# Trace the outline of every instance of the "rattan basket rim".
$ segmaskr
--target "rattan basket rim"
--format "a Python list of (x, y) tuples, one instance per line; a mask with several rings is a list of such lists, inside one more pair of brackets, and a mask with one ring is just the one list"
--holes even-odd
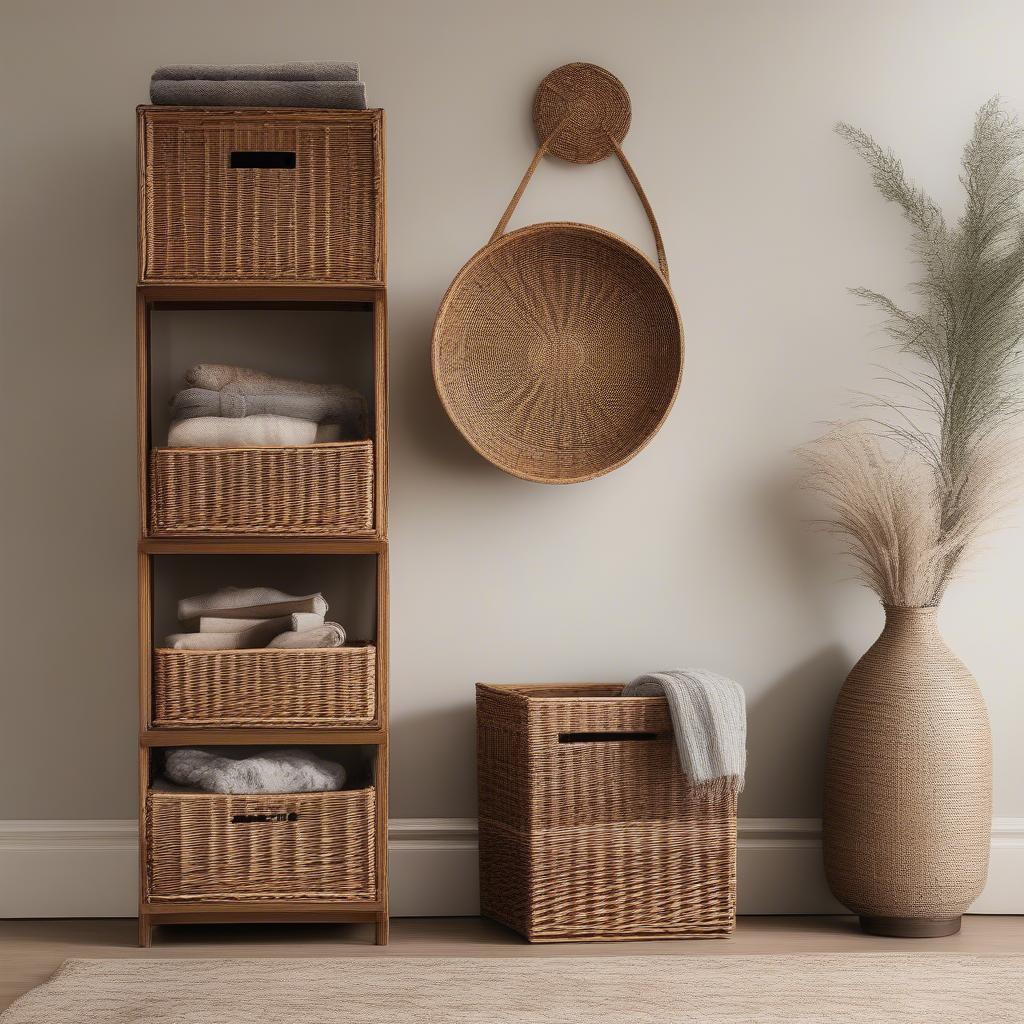
[(385, 108), (371, 107), (356, 109), (272, 106), (208, 106), (158, 104), (141, 104), (136, 106), (136, 112), (156, 113), (169, 115), (177, 112), (200, 113), (229, 117), (235, 115), (263, 117), (285, 114), (292, 116), (304, 117), (309, 115), (326, 116), (333, 120), (357, 119), (369, 115), (383, 115)]
[[(435, 318), (432, 334), (432, 372), (436, 391), (450, 420), (470, 447), (488, 462), (510, 475), (532, 482), (560, 485), (586, 482), (608, 474), (626, 464), (646, 448), (661, 429), (671, 412), (678, 396), (685, 363), (685, 337), (680, 311), (673, 292), (658, 266), (640, 249), (618, 234), (596, 226), (573, 221), (545, 221), (524, 226), (488, 242), (469, 258), (455, 276), (445, 293)], [(648, 265), (662, 285), (671, 305), (679, 336), (679, 365), (671, 397), (657, 422), (642, 441), (621, 459), (597, 472), (555, 479), (528, 473), (506, 463), (500, 463), (484, 452), (467, 432), (449, 400), (446, 387), (442, 383), (443, 368), (440, 363), (438, 338), (441, 325), (453, 297), (465, 278), (481, 260), (516, 240), (554, 230), (569, 231), (615, 243)]]
[[(476, 684), (477, 690), (520, 699), (530, 702), (547, 703), (560, 700), (576, 703), (590, 701), (601, 704), (605, 704), (610, 701), (622, 701), (636, 704), (657, 702), (663, 704), (667, 702), (664, 696), (624, 696), (621, 692), (625, 684), (621, 683), (579, 683), (497, 684), (480, 682)], [(607, 692), (579, 692), (587, 690)]]
[(226, 793), (206, 792), (199, 792), (189, 789), (176, 790), (172, 789), (156, 789), (151, 787), (147, 789), (147, 797), (165, 797), (177, 800), (200, 800), (259, 799), (266, 798), (271, 799), (284, 798), (300, 800), (319, 800), (324, 798), (363, 794), (376, 789), (375, 783), (370, 782), (363, 785), (348, 787), (342, 789), (305, 792)]
[(202, 650), (169, 648), (160, 646), (153, 648), (154, 653), (169, 654), (176, 656), (244, 655), (259, 656), (271, 655), (275, 657), (314, 653), (319, 655), (338, 656), (349, 651), (371, 649), (376, 646), (369, 641), (348, 643), (340, 647), (282, 648), (268, 648), (216, 649)]
[(263, 451), (267, 450), (276, 451), (294, 450), (299, 451), (313, 451), (349, 447), (372, 444), (371, 438), (351, 441), (323, 442), (306, 445), (260, 445), (212, 447), (160, 446), (155, 446), (151, 449), (152, 453), (202, 453)]

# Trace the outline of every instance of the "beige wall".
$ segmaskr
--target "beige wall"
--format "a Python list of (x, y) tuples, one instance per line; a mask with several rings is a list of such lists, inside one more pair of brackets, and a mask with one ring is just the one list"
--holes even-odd
[[(957, 155), (976, 107), (996, 91), (1024, 110), (1024, 9), (1015, 3), (453, 2), (6, 2), (0, 7), (4, 114), (2, 211), (4, 636), (0, 701), (0, 818), (119, 818), (133, 815), (135, 756), (135, 498), (132, 289), (135, 275), (134, 104), (145, 101), (148, 73), (160, 62), (358, 58), (373, 102), (388, 109), (393, 375), (393, 813), (406, 818), (474, 813), (473, 682), (625, 678), (641, 670), (681, 664), (711, 666), (744, 682), (750, 701), (750, 779), (740, 812), (747, 816), (816, 816), (824, 732), (839, 681), (880, 625), (871, 597), (829, 580), (839, 568), (815, 562), (793, 518), (791, 450), (844, 410), (848, 389), (868, 385), (881, 337), (844, 288), (860, 282), (898, 291), (908, 274), (901, 220), (872, 193), (865, 170), (830, 131), (842, 116), (897, 147), (911, 172), (955, 210)], [(660, 217), (687, 334), (687, 363), (679, 402), (659, 437), (637, 460), (607, 478), (568, 488), (546, 488), (503, 476), (472, 453), (447, 422), (433, 392), (428, 357), (432, 317), (448, 280), (491, 231), (533, 150), (528, 113), (534, 84), (553, 66), (579, 58), (606, 65), (628, 84), (635, 112), (626, 147)], [(994, 719), (998, 815), (1023, 815), (1021, 597), (1024, 532), (1001, 535), (949, 598), (941, 618), (948, 637), (982, 682)], [(641, 211), (617, 166), (543, 166), (515, 222), (556, 218), (592, 220), (651, 248)]]

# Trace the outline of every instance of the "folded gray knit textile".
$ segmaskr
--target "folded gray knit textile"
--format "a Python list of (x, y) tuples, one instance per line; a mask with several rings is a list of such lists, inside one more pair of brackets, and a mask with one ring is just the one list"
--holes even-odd
[(342, 626), (335, 622), (326, 622), (321, 625), (305, 629), (280, 633), (267, 644), (267, 648), (292, 649), (335, 648), (344, 645), (346, 638), (346, 632)]
[(178, 603), (178, 619), (183, 622), (214, 613), (221, 618), (273, 618), (296, 613), (312, 612), (325, 615), (329, 607), (321, 593), (301, 596), (290, 595), (274, 588), (259, 587), (243, 588), (230, 586), (211, 593), (181, 599)]
[(344, 81), (192, 80), (152, 80), (150, 86), (151, 103), (158, 105), (252, 107), (288, 107), (334, 109), (366, 109), (365, 83)]
[(171, 404), (172, 418), (178, 420), (206, 417), (240, 418), (262, 414), (268, 414), (321, 423), (331, 423), (340, 425), (339, 439), (350, 440), (360, 439), (366, 436), (366, 401), (359, 393), (352, 391), (344, 395), (314, 395), (297, 392), (270, 394), (247, 395), (234, 386), (230, 385), (222, 390), (190, 388), (177, 392)]
[(279, 377), (255, 369), (227, 364), (196, 364), (185, 373), (186, 383), (191, 387), (219, 390), (230, 388), (247, 395), (301, 394), (322, 397), (346, 397), (354, 393), (345, 385), (316, 383), (291, 378)]
[(356, 437), (363, 438), (368, 436), (368, 416), (366, 399), (360, 392), (341, 384), (323, 384), (276, 376), (251, 368), (222, 364), (197, 364), (184, 375), (188, 388), (235, 394), (243, 396), (271, 396), (290, 399), (299, 396), (311, 397), (323, 401), (326, 408), (338, 414), (338, 419), (358, 415)]
[(742, 792), (745, 779), (746, 747), (745, 692), (736, 682), (706, 670), (674, 670), (641, 675), (623, 689), (623, 696), (666, 696), (682, 770), (692, 786), (713, 796)]
[(194, 64), (178, 64), (159, 67), (152, 74), (152, 80), (182, 81), (187, 80), (315, 81), (355, 82), (359, 80), (359, 70), (357, 62), (292, 62), (273, 64), (216, 65)]
[(192, 748), (179, 748), (168, 752), (165, 762), (165, 774), (173, 782), (211, 792), (229, 794), (289, 793), (328, 791), (342, 789), (346, 778), (344, 766), (320, 758), (302, 749), (276, 749), (242, 757), (221, 751)]

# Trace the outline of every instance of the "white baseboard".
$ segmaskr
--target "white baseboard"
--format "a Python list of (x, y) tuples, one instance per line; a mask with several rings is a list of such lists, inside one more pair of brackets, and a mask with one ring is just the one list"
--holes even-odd
[[(137, 823), (119, 820), (0, 821), (0, 918), (87, 917), (132, 917), (136, 913)], [(392, 911), (395, 916), (464, 916), (478, 913), (476, 826), (475, 819), (396, 819), (390, 823), (389, 842)], [(815, 819), (775, 819), (740, 819), (738, 851), (738, 905), (741, 914), (815, 914), (843, 912), (828, 892), (821, 864), (820, 822)], [(1024, 819), (994, 819), (989, 881), (971, 912), (986, 914), (1024, 914)]]

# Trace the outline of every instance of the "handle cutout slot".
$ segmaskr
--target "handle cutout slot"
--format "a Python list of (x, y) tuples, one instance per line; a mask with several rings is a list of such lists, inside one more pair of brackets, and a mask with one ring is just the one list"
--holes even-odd
[(571, 732), (569, 733), (560, 733), (557, 740), (561, 744), (597, 743), (606, 742), (646, 742), (655, 741), (660, 738), (660, 734), (653, 732)]
[(234, 824), (263, 823), (292, 822), (298, 820), (299, 816), (298, 812), (275, 812), (277, 813), (253, 814), (237, 814), (232, 816), (231, 821)]
[(230, 155), (230, 168), (263, 168), (294, 169), (296, 165), (296, 153), (292, 151), (232, 151)]

